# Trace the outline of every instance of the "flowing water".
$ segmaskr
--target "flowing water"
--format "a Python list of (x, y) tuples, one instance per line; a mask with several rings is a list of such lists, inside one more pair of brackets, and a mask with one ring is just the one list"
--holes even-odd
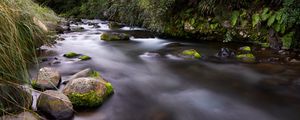
[[(297, 94), (292, 94), (289, 88), (262, 89), (261, 85), (261, 81), (266, 79), (283, 80), (299, 79), (299, 67), (276, 64), (253, 64), (212, 62), (208, 60), (188, 60), (175, 56), (176, 52), (191, 48), (196, 49), (206, 56), (214, 56), (224, 45), (217, 43), (191, 43), (180, 41), (185, 46), (169, 47), (167, 44), (174, 41), (152, 37), (151, 33), (139, 28), (132, 28), (125, 27), (116, 31), (128, 33), (134, 36), (130, 41), (111, 42), (107, 42), (100, 40), (100, 34), (104, 32), (110, 32), (106, 22), (97, 20), (92, 21), (100, 24), (101, 28), (95, 28), (86, 24), (79, 24), (86, 29), (81, 32), (73, 32), (59, 35), (66, 40), (59, 41), (52, 47), (43, 46), (42, 48), (47, 50), (44, 56), (48, 61), (41, 63), (39, 67), (48, 66), (57, 68), (63, 76), (62, 80), (66, 80), (71, 75), (86, 68), (91, 68), (100, 72), (102, 76), (114, 86), (115, 92), (102, 106), (96, 109), (83, 111), (78, 111), (75, 115), (74, 120), (300, 120), (300, 100)], [(88, 61), (81, 61), (77, 59), (72, 59), (64, 58), (63, 54), (71, 51), (93, 57)], [(62, 63), (56, 64), (50, 63), (57, 58)], [(32, 75), (38, 69), (32, 68)], [(63, 84), (60, 89), (64, 88)]]

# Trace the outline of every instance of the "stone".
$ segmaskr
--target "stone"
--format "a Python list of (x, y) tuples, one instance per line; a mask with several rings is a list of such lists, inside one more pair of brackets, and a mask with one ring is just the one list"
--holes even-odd
[(237, 60), (242, 61), (240, 62), (245, 62), (249, 63), (256, 62), (256, 59), (254, 55), (250, 53), (246, 54), (240, 54), (236, 56)]
[(70, 52), (63, 55), (63, 56), (67, 58), (74, 58), (79, 56), (80, 55), (74, 52)]
[(180, 53), (185, 57), (189, 57), (197, 59), (200, 59), (202, 57), (200, 53), (199, 54), (196, 50), (192, 49), (188, 49), (190, 50), (185, 50), (182, 52)]
[(127, 34), (123, 33), (103, 33), (101, 36), (101, 40), (108, 41), (116, 41), (129, 40), (129, 37), (131, 37)]
[(58, 91), (50, 90), (48, 90), (42, 93), (41, 94), (37, 100), (37, 110), (49, 119), (62, 120), (71, 119), (73, 116), (74, 111), (73, 110), (73, 106), (71, 102), (68, 98), (67, 96), (66, 96), (62, 93)]
[(116, 22), (109, 22), (108, 25), (110, 29), (118, 29), (123, 27), (125, 26), (121, 24)]
[(84, 61), (92, 59), (90, 58), (92, 57), (85, 55), (81, 56), (80, 55), (79, 59)]
[(45, 68), (41, 68), (38, 73), (37, 78), (34, 80), (32, 80), (32, 87), (36, 89), (44, 90), (51, 89), (56, 89), (58, 87), (61, 80), (61, 76), (60, 74), (56, 69), (48, 67), (43, 67)]
[(252, 51), (251, 47), (247, 46), (243, 46), (245, 47), (240, 47), (239, 50), (243, 52), (251, 52)]
[(216, 56), (222, 58), (230, 58), (235, 57), (235, 53), (231, 50), (228, 48), (221, 48), (221, 49), (217, 54)]
[(63, 82), (65, 84), (74, 79), (83, 77), (87, 77), (91, 76), (94, 71), (93, 72), (90, 68), (86, 68), (88, 69), (85, 69), (81, 71), (80, 71), (73, 75), (67, 80)]
[(113, 88), (111, 84), (100, 77), (95, 78), (91, 77), (86, 77), (84, 78), (79, 78), (71, 80), (66, 86), (63, 91), (63, 92), (70, 100), (74, 106), (74, 107), (78, 108), (85, 107), (97, 107), (101, 105), (108, 97), (110, 95), (113, 93)]

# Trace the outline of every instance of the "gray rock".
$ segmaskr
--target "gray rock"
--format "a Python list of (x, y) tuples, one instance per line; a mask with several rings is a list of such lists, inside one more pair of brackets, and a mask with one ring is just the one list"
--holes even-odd
[(41, 90), (54, 89), (58, 87), (60, 82), (61, 78), (60, 74), (56, 69), (48, 67), (43, 67), (45, 68), (41, 68), (39, 71), (36, 79), (32, 81), (32, 84), (33, 88), (39, 89)]
[(87, 78), (78, 78), (71, 81), (67, 84), (63, 91), (64, 94), (68, 96), (75, 108), (76, 107), (95, 107), (100, 106), (109, 95), (113, 93), (113, 88), (111, 84), (100, 77), (95, 78), (89, 77), (85, 77)]
[(73, 116), (73, 106), (71, 102), (68, 98), (67, 96), (60, 92), (52, 90), (47, 90), (40, 95), (37, 101), (37, 110), (50, 119), (61, 120), (71, 119)]
[(65, 84), (74, 79), (82, 77), (88, 77), (89, 75), (92, 71), (90, 68), (86, 68), (88, 69), (85, 69), (73, 75), (67, 80), (63, 82)]

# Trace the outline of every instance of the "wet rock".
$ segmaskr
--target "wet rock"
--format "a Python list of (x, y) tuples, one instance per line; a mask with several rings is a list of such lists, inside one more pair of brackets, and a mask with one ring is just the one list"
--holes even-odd
[(101, 39), (105, 41), (116, 41), (129, 40), (129, 36), (130, 37), (128, 34), (122, 33), (104, 33), (101, 35)]
[(300, 60), (295, 59), (291, 59), (290, 62), (293, 63), (298, 63), (296, 64), (300, 63)]
[(222, 58), (230, 58), (235, 57), (235, 53), (231, 50), (227, 48), (221, 48), (221, 49), (217, 54), (216, 56)]
[(62, 38), (60, 37), (55, 40), (60, 41), (66, 40), (64, 39), (66, 38)]
[(113, 88), (111, 84), (100, 77), (95, 78), (89, 77), (85, 77), (87, 78), (79, 78), (71, 80), (66, 86), (63, 91), (64, 94), (67, 95), (70, 100), (74, 106), (74, 107), (78, 108), (85, 107), (97, 107), (101, 105), (108, 97), (109, 95), (113, 93)]
[(92, 27), (96, 28), (101, 28), (101, 26), (97, 24)]
[(62, 62), (59, 60), (54, 60), (49, 64), (53, 65), (60, 64)]
[(49, 119), (62, 120), (71, 119), (73, 116), (73, 106), (71, 102), (68, 98), (67, 96), (60, 92), (51, 90), (47, 90), (40, 95), (37, 101), (37, 110), (47, 117)]
[(1, 120), (41, 120), (42, 118), (37, 114), (33, 112), (30, 112), (26, 111), (19, 114), (15, 115), (8, 115), (0, 117)]
[(243, 46), (245, 47), (240, 47), (239, 50), (244, 53), (248, 53), (252, 51), (251, 47), (247, 46)]
[(78, 54), (74, 52), (70, 52), (63, 55), (63, 56), (67, 58), (75, 58), (79, 56), (81, 54)]
[(237, 60), (238, 60), (242, 62), (251, 63), (256, 62), (256, 59), (254, 55), (250, 53), (246, 54), (240, 54), (236, 56)]
[(121, 24), (116, 22), (109, 22), (108, 25), (110, 29), (118, 29), (123, 27), (125, 26)]
[(289, 51), (285, 50), (279, 50), (278, 53), (280, 55), (289, 55)]
[(92, 59), (90, 58), (92, 57), (85, 55), (81, 56), (80, 55), (79, 59), (84, 61)]
[(92, 72), (93, 72), (90, 68), (86, 68), (88, 69), (85, 69), (73, 75), (67, 80), (63, 82), (65, 84), (74, 79), (83, 77), (87, 77), (91, 76)]
[(61, 78), (60, 74), (56, 69), (48, 67), (43, 67), (45, 68), (41, 68), (38, 73), (37, 78), (34, 80), (32, 80), (32, 87), (36, 89), (44, 90), (51, 89), (56, 89), (59, 85)]
[(193, 49), (188, 49), (190, 50), (183, 50), (185, 51), (181, 52), (181, 55), (185, 58), (191, 58), (200, 59), (202, 57), (200, 53)]

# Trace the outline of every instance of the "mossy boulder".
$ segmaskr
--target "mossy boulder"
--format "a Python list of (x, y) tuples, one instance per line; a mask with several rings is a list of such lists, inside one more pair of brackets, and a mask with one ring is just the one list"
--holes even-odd
[(73, 116), (73, 106), (71, 102), (68, 98), (67, 96), (60, 92), (51, 90), (47, 90), (40, 95), (37, 101), (37, 110), (43, 114), (49, 119), (62, 120), (71, 119)]
[(254, 55), (250, 53), (246, 54), (240, 54), (235, 57), (240, 61), (244, 62), (251, 63), (256, 61), (256, 59)]
[(84, 61), (92, 59), (90, 58), (92, 57), (85, 55), (81, 56), (80, 55), (79, 59)]
[(195, 50), (193, 49), (188, 49), (190, 50), (185, 50), (180, 53), (185, 57), (189, 57), (193, 58), (198, 59), (202, 58), (201, 54)]
[(78, 108), (85, 107), (97, 107), (101, 105), (108, 97), (110, 95), (113, 93), (113, 88), (111, 84), (100, 77), (86, 77), (84, 78), (79, 78), (71, 80), (66, 86), (63, 91), (64, 94), (68, 96), (74, 106), (74, 107)]
[(80, 55), (74, 52), (69, 52), (63, 55), (63, 56), (67, 58), (75, 58), (79, 56)]
[(41, 68), (38, 73), (38, 74), (34, 81), (33, 79), (31, 82), (32, 87), (36, 89), (42, 90), (55, 89), (58, 87), (61, 80), (61, 76), (59, 72), (56, 69), (48, 67), (43, 67), (45, 68)]
[(245, 47), (241, 47), (238, 49), (242, 52), (251, 52), (252, 51), (251, 47), (247, 46), (243, 46)]
[(101, 36), (101, 40), (108, 41), (116, 41), (129, 40), (130, 36), (128, 34), (122, 33), (103, 33)]
[(119, 29), (123, 27), (125, 26), (120, 23), (114, 22), (109, 22), (108, 25), (110, 29)]

